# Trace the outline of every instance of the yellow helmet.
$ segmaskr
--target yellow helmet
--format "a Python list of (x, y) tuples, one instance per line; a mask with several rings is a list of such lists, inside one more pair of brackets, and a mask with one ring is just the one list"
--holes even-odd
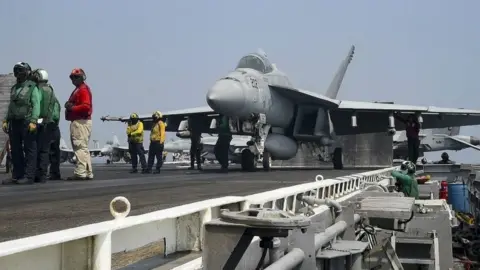
[(159, 111), (155, 111), (152, 115), (153, 118), (162, 118), (163, 116), (163, 114)]
[(137, 119), (138, 118), (138, 114), (137, 113), (133, 113), (130, 115), (130, 119)]

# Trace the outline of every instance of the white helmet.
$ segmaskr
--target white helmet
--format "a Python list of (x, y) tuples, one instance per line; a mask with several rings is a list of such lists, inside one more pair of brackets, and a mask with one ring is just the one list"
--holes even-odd
[(48, 74), (46, 70), (42, 69), (37, 69), (33, 72), (33, 76), (40, 82), (48, 82)]

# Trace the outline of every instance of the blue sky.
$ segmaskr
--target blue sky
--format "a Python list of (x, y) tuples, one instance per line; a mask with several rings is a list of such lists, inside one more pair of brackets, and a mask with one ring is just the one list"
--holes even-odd
[[(459, 1), (434, 0), (414, 1), (298, 1), (274, 0), (215, 1), (211, 0), (193, 1), (95, 1), (28, 0), (22, 1), (4, 1), (0, 6), (0, 24), (2, 28), (2, 42), (0, 54), (0, 73), (9, 73), (16, 62), (25, 61), (36, 67), (47, 69), (58, 96), (63, 103), (74, 89), (67, 76), (73, 67), (81, 67), (86, 71), (94, 99), (94, 118), (93, 137), (102, 143), (117, 133), (121, 141), (126, 139), (124, 125), (117, 123), (103, 123), (98, 119), (103, 115), (125, 115), (131, 112), (147, 113), (205, 105), (205, 93), (214, 81), (233, 69), (242, 55), (263, 48), (276, 65), (288, 74), (296, 86), (322, 93), (326, 90), (340, 62), (352, 44), (356, 45), (356, 53), (338, 97), (343, 99), (373, 101), (393, 101), (404, 104), (426, 104), (450, 107), (478, 108), (478, 90), (480, 86), (477, 64), (480, 60), (480, 19), (478, 13), (480, 2), (471, 0)], [(454, 160), (476, 162), (480, 154), (473, 149), (451, 154)], [(462, 134), (480, 136), (480, 127), (467, 127), (462, 129)], [(64, 120), (61, 124), (62, 132), (67, 138), (68, 124)]]

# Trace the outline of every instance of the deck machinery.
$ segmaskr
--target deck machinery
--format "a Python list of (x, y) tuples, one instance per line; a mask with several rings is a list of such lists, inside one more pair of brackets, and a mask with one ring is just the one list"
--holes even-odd
[(255, 208), (237, 212), (223, 211), (219, 218), (205, 224), (205, 239), (203, 251), (203, 269), (235, 269), (239, 270), (264, 269), (271, 270), (286, 269), (309, 270), (317, 269), (328, 270), (350, 269), (354, 270), (367, 269), (424, 269), (435, 270), (452, 269), (453, 263), (451, 236), (452, 217), (449, 206), (442, 200), (416, 200), (395, 192), (385, 192), (384, 187), (370, 191), (365, 191), (340, 204), (333, 200), (316, 198), (310, 194), (300, 194), (296, 197), (301, 203), (297, 205), (295, 213), (269, 209)]

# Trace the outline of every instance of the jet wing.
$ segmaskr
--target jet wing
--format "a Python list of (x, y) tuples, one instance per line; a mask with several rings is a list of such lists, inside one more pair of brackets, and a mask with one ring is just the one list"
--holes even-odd
[(448, 135), (443, 134), (439, 134), (435, 136), (441, 136), (447, 138), (445, 139), (450, 139), (458, 143), (465, 145), (469, 147), (480, 151), (480, 147), (476, 146), (459, 139)]
[(275, 91), (297, 104), (314, 105), (321, 106), (327, 108), (337, 108), (341, 102), (339, 100), (331, 99), (327, 97), (310, 91), (293, 88), (284, 87), (284, 86), (269, 85), (270, 89)]
[[(113, 150), (115, 150), (119, 152), (128, 152), (129, 150), (127, 146), (113, 146)], [(145, 154), (148, 154), (148, 150), (145, 150)]]
[[(444, 108), (429, 106), (421, 106), (403, 105), (391, 103), (366, 102), (338, 100), (329, 98), (322, 95), (304, 90), (273, 85), (268, 85), (272, 90), (287, 98), (298, 105), (312, 105), (321, 107), (329, 110), (331, 118), (336, 135), (347, 135), (363, 133), (368, 133), (387, 132), (389, 125), (389, 114), (396, 113), (403, 118), (408, 114), (417, 113), (421, 113), (423, 120), (422, 129), (447, 128), (445, 127), (459, 126), (480, 125), (480, 111), (464, 109)], [(405, 125), (396, 118), (395, 123), (396, 130), (405, 130)], [(357, 127), (352, 127), (351, 120), (353, 114), (357, 115)]]
[(89, 149), (90, 154), (99, 155), (100, 154), (102, 149)]
[[(459, 126), (480, 125), (480, 111), (466, 109), (444, 108), (429, 106), (417, 106), (394, 104), (388, 104), (369, 102), (345, 101), (341, 101), (338, 108), (330, 109), (330, 114), (336, 135), (345, 135), (363, 133), (367, 133), (386, 132), (389, 125), (389, 115), (392, 113), (398, 113), (400, 117), (405, 118), (407, 114), (417, 113), (421, 113), (423, 120), (422, 129), (443, 128), (453, 126)], [(405, 125), (400, 121), (395, 118), (395, 126), (396, 130), (405, 130)], [(351, 118), (354, 113), (357, 117), (357, 127), (352, 127), (351, 122)]]
[[(166, 129), (167, 132), (177, 132), (181, 121), (187, 117), (193, 115), (200, 116), (204, 116), (203, 120), (205, 126), (209, 127), (211, 122), (211, 118), (218, 116), (210, 107), (206, 106), (204, 107), (200, 107), (164, 112), (163, 115), (167, 120), (167, 124)], [(144, 115), (139, 115), (139, 119), (144, 123), (144, 130), (151, 130), (152, 126), (152, 114), (142, 114)], [(101, 117), (101, 121), (113, 121), (128, 122), (129, 118), (128, 116), (116, 117), (108, 116)]]

